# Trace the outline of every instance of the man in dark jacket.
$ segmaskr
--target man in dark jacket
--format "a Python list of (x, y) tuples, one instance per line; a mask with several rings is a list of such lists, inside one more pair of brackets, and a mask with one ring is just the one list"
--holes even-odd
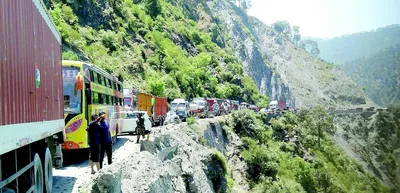
[(140, 137), (140, 135), (142, 135), (144, 140), (145, 136), (145, 131), (144, 118), (143, 113), (140, 112), (139, 115), (139, 117), (137, 121), (137, 143), (139, 143)]
[(101, 128), (99, 124), (100, 118), (99, 119), (97, 115), (92, 115), (91, 119), (93, 120), (89, 123), (88, 130), (87, 128), (89, 138), (90, 152), (90, 159), (89, 161), (91, 169), (91, 173), (94, 174), (95, 172), (94, 167), (94, 163), (99, 171), (100, 167), (99, 161), (100, 157), (100, 132)]
[(100, 125), (101, 129), (100, 136), (101, 149), (100, 156), (100, 167), (101, 169), (103, 165), (104, 153), (107, 153), (108, 165), (112, 164), (112, 141), (110, 132), (109, 128), (110, 129), (109, 123), (105, 120), (105, 115), (107, 115), (103, 112), (104, 113), (100, 113), (101, 120), (100, 121)]

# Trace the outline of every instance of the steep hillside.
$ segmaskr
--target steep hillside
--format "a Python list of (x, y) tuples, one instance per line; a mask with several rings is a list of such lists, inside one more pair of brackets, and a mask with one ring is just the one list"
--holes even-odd
[[(244, 145), (241, 152), (243, 159), (247, 165), (247, 171), (250, 182), (251, 192), (274, 193), (279, 193), (283, 192), (292, 193), (301, 193), (305, 192), (312, 193), (322, 192), (327, 193), (347, 193), (355, 192), (360, 193), (364, 192), (373, 193), (396, 192), (395, 188), (383, 185), (372, 173), (367, 171), (356, 161), (344, 153), (342, 149), (338, 147), (332, 139), (330, 135), (336, 133), (333, 123), (333, 119), (323, 108), (315, 108), (311, 111), (302, 110), (299, 114), (286, 113), (283, 115), (269, 121), (269, 125), (265, 125), (267, 115), (259, 114), (248, 111), (235, 111), (232, 115), (233, 120), (226, 122), (231, 123), (224, 127), (229, 131), (228, 134), (234, 132), (240, 136)], [(392, 163), (393, 157), (383, 157), (391, 164), (390, 167), (383, 166), (385, 169), (396, 169), (396, 165)], [(398, 172), (394, 170), (392, 173)]]
[(337, 64), (341, 64), (364, 57), (369, 57), (385, 48), (395, 45), (400, 43), (400, 25), (392, 25), (384, 28), (380, 28), (376, 30), (367, 32), (362, 32), (329, 39), (310, 38), (306, 37), (302, 39), (311, 39), (317, 42), (320, 52), (320, 57), (325, 60)]
[(361, 86), (365, 88), (366, 93), (373, 101), (382, 106), (386, 106), (390, 104), (396, 103), (400, 103), (400, 44), (386, 48), (379, 52), (371, 56), (348, 62), (343, 66), (344, 71), (357, 83)]
[(64, 59), (77, 59), (89, 61), (113, 73), (124, 80), (124, 86), (134, 86), (151, 93), (169, 98), (182, 97), (190, 98), (200, 96), (207, 97), (234, 98), (256, 103), (262, 106), (266, 105), (266, 95), (273, 99), (285, 99), (293, 105), (300, 107), (317, 105), (334, 106), (362, 105), (369, 102), (361, 89), (345, 76), (340, 69), (321, 60), (313, 58), (306, 52), (298, 48), (284, 37), (276, 33), (273, 29), (250, 17), (235, 5), (225, 0), (202, 1), (186, 0), (150, 0), (142, 1), (114, 0), (83, 1), (77, 0), (45, 0), (56, 25), (62, 34)]
[(347, 154), (361, 162), (365, 167), (377, 176), (381, 180), (387, 184), (396, 187), (398, 191), (400, 188), (400, 136), (400, 106), (391, 106), (387, 112), (369, 113), (366, 112), (361, 114), (340, 114), (334, 115), (334, 122), (337, 129), (334, 138), (337, 144), (339, 144), (345, 150)]
[(62, 33), (63, 49), (63, 59), (83, 60), (93, 63), (118, 76), (123, 82), (125, 87), (135, 87), (159, 96), (165, 96), (171, 99), (178, 97), (192, 98), (197, 97), (214, 97), (239, 99), (262, 106), (267, 106), (267, 97), (259, 94), (253, 81), (243, 71), (241, 63), (228, 49), (224, 49), (213, 43), (210, 34), (199, 30), (200, 25), (183, 14), (178, 8), (163, 0), (136, 1), (128, 0), (105, 0), (91, 1), (69, 0), (47, 0), (45, 2), (58, 29)]
[(279, 34), (269, 26), (262, 23), (256, 19), (249, 16), (233, 4), (223, 0), (217, 0), (208, 2), (208, 13), (222, 31), (228, 45), (233, 49), (236, 55), (242, 61), (245, 71), (252, 76), (257, 86), (262, 93), (269, 95), (271, 99), (286, 99), (298, 107), (305, 106), (319, 105), (332, 106), (348, 106), (365, 104), (369, 102), (360, 88), (348, 78), (344, 74), (340, 69), (321, 60), (314, 58), (304, 50), (297, 47), (285, 37)]

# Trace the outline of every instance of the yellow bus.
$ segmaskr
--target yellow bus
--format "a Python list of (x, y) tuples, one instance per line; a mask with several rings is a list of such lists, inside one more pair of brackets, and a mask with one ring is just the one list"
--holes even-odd
[(117, 135), (122, 129), (122, 124), (117, 121), (119, 117), (120, 111), (123, 111), (123, 97), (122, 84), (117, 78), (98, 67), (92, 64), (76, 61), (68, 61), (66, 60), (62, 62), (63, 70), (64, 115), (65, 123), (66, 141), (62, 146), (63, 150), (69, 150), (84, 149), (89, 147), (88, 135), (86, 130), (89, 123), (91, 115), (98, 114), (102, 112), (106, 112), (106, 118), (110, 125), (111, 135), (115, 142)]

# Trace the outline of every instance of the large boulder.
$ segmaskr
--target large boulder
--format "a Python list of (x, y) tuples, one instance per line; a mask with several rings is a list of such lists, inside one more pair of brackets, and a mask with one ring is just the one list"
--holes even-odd
[(93, 184), (91, 186), (91, 193), (105, 193), (103, 192), (112, 193), (120, 193), (121, 191), (121, 178), (122, 174), (121, 165), (119, 164), (113, 164), (106, 167), (105, 167), (96, 174), (93, 180)]

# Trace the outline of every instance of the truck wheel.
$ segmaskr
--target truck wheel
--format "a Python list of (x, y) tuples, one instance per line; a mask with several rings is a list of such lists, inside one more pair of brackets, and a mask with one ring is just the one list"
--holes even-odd
[(52, 157), (49, 148), (46, 148), (44, 160), (44, 175), (45, 189), (47, 193), (51, 193), (52, 192), (53, 178), (53, 173), (52, 168), (53, 170)]
[(36, 192), (37, 193), (43, 193), (43, 186), (44, 184), (42, 163), (39, 155), (36, 153), (34, 157), (34, 184)]

